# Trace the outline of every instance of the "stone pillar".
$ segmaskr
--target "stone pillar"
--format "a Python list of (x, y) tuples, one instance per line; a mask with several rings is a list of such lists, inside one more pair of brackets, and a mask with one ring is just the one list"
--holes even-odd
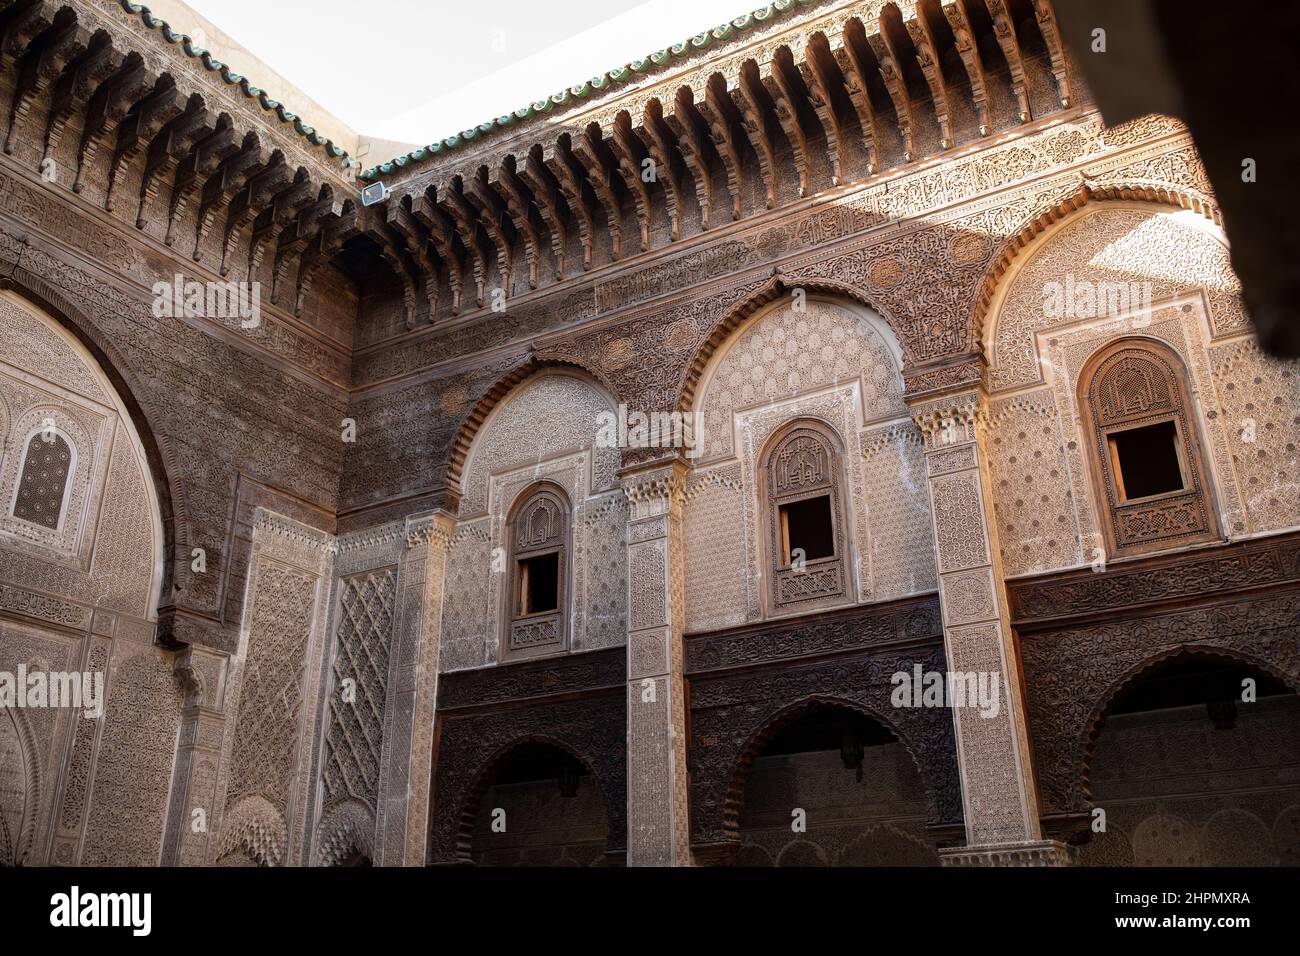
[[(78, 713), (71, 722), (71, 740), (64, 759), (64, 770), (60, 798), (56, 803), (58, 810), (54, 818), (55, 829), (49, 860), (53, 866), (78, 865), (84, 847), (86, 822), (89, 814), (89, 786), (95, 775), (95, 756), (101, 748), (105, 730), (106, 718), (84, 719)], [(81, 668), (86, 673), (104, 675), (103, 702), (106, 709), (110, 690), (107, 682), (111, 673), (111, 663), (117, 615), (97, 607), (91, 614), (89, 631), (83, 642)]]
[(923, 432), (948, 670), (950, 675), (973, 674), (996, 685), (999, 707), (982, 709), (973, 703), (953, 708), (962, 789), (967, 847), (942, 852), (944, 865), (1047, 865), (1069, 863), (1073, 852), (1062, 844), (1042, 840), (1035, 783), (1031, 766), (1017, 648), (1009, 621), (983, 436), (983, 393), (976, 373), (974, 383), (968, 379), (956, 387), (910, 400), (914, 419)]
[(622, 482), (629, 502), (628, 545), (627, 732), (628, 793), (628, 866), (691, 865), (689, 828), (683, 666), (684, 593), (682, 561), (682, 512), (686, 468), (678, 461), (625, 471)]
[(395, 635), (390, 664), (381, 767), (375, 865), (420, 867), (426, 863), (434, 725), (437, 692), (445, 564), (455, 517), (447, 511), (439, 511), (407, 519), (406, 528), (407, 549), (400, 562)]
[(226, 722), (224, 708), (228, 656), (199, 646), (190, 646), (177, 654), (174, 671), (184, 690), (185, 696), (161, 861), (164, 866), (203, 866), (209, 859), (209, 843), (217, 816), (218, 778)]
[(309, 800), (317, 741), (315, 719), (322, 690), (319, 679), (327, 641), (328, 606), (336, 545), (333, 535), (258, 506), (255, 511), (239, 647), (229, 662), (225, 693), (228, 701), (217, 787), (217, 810), (209, 827), (217, 838), (209, 842), (208, 864), (230, 856), (266, 866), (302, 865), (309, 845)]

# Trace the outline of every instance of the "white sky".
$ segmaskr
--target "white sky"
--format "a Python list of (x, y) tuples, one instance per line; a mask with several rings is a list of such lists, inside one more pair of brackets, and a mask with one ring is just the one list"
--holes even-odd
[(462, 131), (730, 20), (758, 5), (752, 0), (475, 0), (471, 3), (425, 0), (185, 0), (193, 8), (362, 135), (423, 145)]

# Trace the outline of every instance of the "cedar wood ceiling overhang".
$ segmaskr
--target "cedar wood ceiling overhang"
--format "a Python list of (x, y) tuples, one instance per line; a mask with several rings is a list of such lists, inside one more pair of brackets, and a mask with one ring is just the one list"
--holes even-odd
[[(42, 151), (34, 172), (45, 171), (66, 139), (76, 137), (75, 168), (58, 176), (58, 183), (81, 195), (91, 168), (107, 167), (106, 210), (125, 214), (141, 230), (151, 219), (166, 222), (165, 243), (198, 261), (218, 235), (219, 261), (207, 263), (224, 274), (245, 269), (253, 275), (268, 255), (275, 266), (273, 298), (282, 297), (299, 313), (315, 272), (361, 231), (355, 183), (345, 174), (345, 153), (280, 104), (137, 5), (128, 2), (64, 4), (53, 0), (0, 0), (0, 68), (14, 88), (12, 101), (0, 119), (0, 136), (5, 154), (14, 155), (18, 129), (37, 130)], [(135, 164), (142, 168), (138, 184), (124, 173)], [(181, 223), (196, 222), (192, 235)]]
[[(1069, 70), (1048, 0), (941, 0), (802, 3), (792, 0), (756, 12), (777, 24), (765, 31), (735, 31), (679, 66), (669, 56), (661, 69), (615, 82), (612, 74), (561, 106), (481, 127), (474, 137), (453, 138), (370, 171), (394, 190), (384, 205), (384, 257), (404, 267), (408, 316), (482, 308), (493, 293), (511, 296), (514, 276), (534, 290), (808, 195), (811, 176), (821, 170), (825, 187), (853, 183), (1006, 130), (995, 128), (994, 99), (1012, 103), (1010, 124), (1032, 121), (1028, 69), (1031, 61), (1051, 77), (1059, 110), (1072, 104)], [(798, 10), (801, 16), (777, 23), (777, 14)], [(959, 126), (959, 115), (976, 119)]]

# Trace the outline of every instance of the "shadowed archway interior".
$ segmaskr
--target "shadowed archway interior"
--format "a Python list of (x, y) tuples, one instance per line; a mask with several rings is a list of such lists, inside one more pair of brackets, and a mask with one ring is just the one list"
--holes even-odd
[(1093, 834), (1079, 856), (1084, 865), (1159, 866), (1271, 866), (1300, 864), (1300, 697), (1282, 682), (1253, 667), (1224, 658), (1188, 657), (1157, 665), (1115, 702), (1101, 724), (1090, 775), (1094, 806)]
[(879, 722), (847, 708), (827, 704), (812, 708), (778, 729), (754, 759), (745, 782), (739, 822), (740, 847), (732, 863), (738, 866), (937, 866), (938, 857), (924, 835), (927, 818), (924, 788), (912, 757), (894, 735)]
[(514, 749), (498, 765), (479, 806), (471, 847), (471, 858), (477, 866), (594, 866), (604, 861), (607, 833), (606, 807), (599, 784), (581, 761), (560, 747), (534, 740)]

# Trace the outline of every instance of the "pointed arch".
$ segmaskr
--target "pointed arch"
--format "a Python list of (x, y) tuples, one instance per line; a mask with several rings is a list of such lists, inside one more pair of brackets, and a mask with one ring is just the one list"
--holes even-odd
[(978, 347), (985, 337), (987, 320), (998, 291), (1010, 273), (1013, 264), (1039, 236), (1092, 203), (1112, 201), (1143, 202), (1168, 209), (1189, 210), (1200, 214), (1222, 229), (1222, 218), (1218, 206), (1209, 198), (1195, 191), (1160, 182), (1139, 180), (1097, 183), (1086, 180), (1079, 184), (1065, 188), (1047, 199), (1016, 232), (1001, 243), (977, 291), (971, 321), (971, 342)]
[(476, 437), (491, 414), (515, 388), (534, 376), (551, 369), (574, 372), (591, 379), (617, 402), (618, 394), (605, 376), (577, 359), (569, 356), (549, 356), (530, 353), (521, 363), (500, 378), (485, 391), (462, 420), (451, 445), (451, 452), (447, 467), (445, 485), (458, 497), (463, 491), (461, 482), (469, 452)]
[(188, 555), (189, 543), (187, 510), (182, 488), (175, 477), (180, 471), (168, 437), (156, 426), (163, 417), (144, 397), (148, 394), (119, 350), (85, 313), (62, 292), (40, 277), (16, 266), (11, 275), (0, 279), (0, 293), (8, 291), (53, 321), (83, 349), (108, 381), (144, 454), (148, 480), (152, 485), (162, 531), (162, 573), (158, 591), (160, 604), (167, 602), (173, 591), (175, 567), (178, 562), (188, 568), (188, 563), (180, 558)]
[(742, 301), (734, 305), (717, 320), (697, 349), (685, 371), (679, 386), (676, 410), (687, 413), (694, 407), (705, 372), (716, 355), (735, 331), (764, 307), (784, 297), (793, 295), (796, 288), (807, 294), (819, 294), (849, 300), (869, 309), (884, 321), (896, 342), (900, 340), (894, 322), (884, 310), (855, 286), (835, 279), (790, 276), (776, 273), (770, 280)]
[(1291, 671), (1251, 652), (1199, 644), (1184, 644), (1164, 651), (1147, 658), (1129, 668), (1112, 682), (1098, 700), (1080, 733), (1076, 748), (1074, 767), (1081, 791), (1090, 809), (1093, 801), (1090, 776), (1097, 743), (1104, 723), (1112, 710), (1125, 696), (1154, 674), (1178, 664), (1195, 661), (1220, 663), (1249, 668), (1268, 675), (1300, 694), (1300, 672)]
[(544, 733), (522, 735), (500, 748), (481, 765), (472, 785), (468, 788), (458, 809), (455, 851), (459, 862), (469, 864), (472, 860), (472, 843), (483, 800), (501, 770), (510, 758), (527, 747), (540, 744), (563, 752), (582, 765), (596, 786), (605, 807), (608, 848), (622, 826), (620, 814), (611, 802), (610, 793), (588, 758), (582, 755), (578, 749), (558, 736)]
[(875, 709), (862, 703), (834, 695), (812, 694), (784, 707), (773, 715), (746, 740), (733, 767), (723, 806), (723, 826), (733, 838), (738, 834), (745, 787), (755, 761), (770, 741), (783, 729), (819, 710), (839, 710), (865, 717), (889, 732), (908, 754), (924, 789), (933, 823), (940, 819), (940, 799), (933, 780), (928, 778), (925, 767), (919, 758), (916, 744), (897, 725)]

